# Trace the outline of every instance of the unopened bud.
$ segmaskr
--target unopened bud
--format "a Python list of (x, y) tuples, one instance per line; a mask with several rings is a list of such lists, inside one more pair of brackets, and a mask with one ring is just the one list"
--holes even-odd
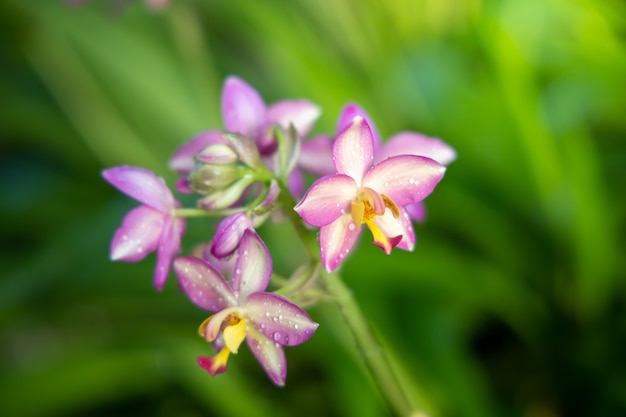
[(228, 187), (247, 173), (248, 169), (243, 167), (239, 167), (235, 165), (227, 165), (205, 164), (197, 167), (189, 176), (189, 187), (196, 192), (202, 194), (208, 194)]
[(223, 165), (232, 164), (238, 161), (238, 156), (231, 146), (224, 144), (214, 144), (205, 148), (196, 155), (196, 159), (200, 162), (207, 164)]

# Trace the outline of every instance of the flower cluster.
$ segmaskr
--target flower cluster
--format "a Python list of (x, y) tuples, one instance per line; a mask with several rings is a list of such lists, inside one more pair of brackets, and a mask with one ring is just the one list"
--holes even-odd
[[(228, 77), (221, 92), (224, 129), (202, 132), (176, 150), (168, 165), (180, 176), (175, 187), (178, 193), (197, 195), (196, 207), (184, 208), (159, 176), (142, 168), (125, 166), (103, 170), (105, 180), (141, 204), (125, 216), (111, 243), (112, 260), (135, 262), (156, 251), (155, 288), (162, 290), (172, 268), (178, 278), (179, 286), (193, 303), (213, 314), (200, 325), (200, 335), (213, 346), (216, 355), (198, 358), (199, 365), (213, 375), (224, 372), (231, 353), (235, 355), (244, 340), (272, 381), (279, 386), (285, 383), (287, 366), (283, 347), (301, 344), (311, 337), (318, 326), (301, 307), (316, 301), (315, 280), (320, 274), (335, 271), (349, 255), (364, 225), (370, 230), (374, 243), (389, 255), (394, 248), (411, 251), (415, 244), (413, 221), (424, 221), (423, 202), (442, 178), (445, 166), (457, 157), (452, 148), (440, 140), (409, 132), (399, 133), (383, 143), (365, 110), (354, 104), (347, 105), (340, 116), (336, 134), (308, 137), (322, 111), (308, 100), (283, 100), (268, 106), (255, 89), (237, 77)], [(273, 273), (271, 253), (256, 230), (268, 220), (300, 222), (299, 229), (315, 234), (319, 228), (319, 252), (310, 254), (311, 264), (297, 269), (288, 280)], [(186, 256), (179, 256), (189, 217), (211, 216), (220, 218), (211, 240), (198, 246)]]

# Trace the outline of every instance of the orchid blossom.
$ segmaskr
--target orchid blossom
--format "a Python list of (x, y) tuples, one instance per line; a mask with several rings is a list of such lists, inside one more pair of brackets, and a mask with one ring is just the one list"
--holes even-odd
[(208, 311), (215, 313), (202, 323), (199, 332), (207, 341), (213, 343), (218, 352), (214, 357), (198, 357), (198, 364), (213, 376), (225, 372), (230, 354), (237, 352), (244, 339), (272, 381), (278, 385), (284, 385), (287, 369), (283, 346), (292, 346), (300, 344), (308, 340), (319, 325), (312, 321), (306, 312), (283, 297), (265, 291), (270, 279), (272, 268), (272, 261), (268, 250), (258, 235), (253, 230), (245, 230), (238, 249), (232, 281), (227, 281), (217, 268), (199, 258), (191, 257), (180, 257), (175, 260), (174, 267), (183, 290), (194, 304)]
[(337, 174), (325, 176), (315, 182), (294, 209), (311, 226), (320, 227), (320, 243), (322, 264), (329, 273), (337, 268), (350, 251), (358, 238), (362, 224), (367, 225), (373, 235), (374, 243), (388, 255), (394, 247), (412, 251), (415, 243), (415, 236), (410, 219), (403, 207), (419, 202), (430, 194), (445, 172), (445, 167), (430, 158), (413, 155), (401, 155), (390, 157), (374, 165), (374, 139), (370, 126), (362, 116), (356, 116), (346, 128), (338, 134), (333, 147), (333, 159)]
[[(230, 76), (225, 80), (221, 96), (223, 120), (226, 132), (237, 133), (252, 139), (268, 166), (272, 166), (277, 144), (274, 129), (277, 125), (286, 132), (292, 125), (299, 137), (305, 137), (311, 130), (321, 111), (317, 106), (306, 100), (282, 100), (267, 106), (260, 95), (254, 88), (238, 77)], [(191, 193), (188, 176), (196, 164), (195, 157), (203, 149), (211, 145), (228, 143), (221, 131), (205, 131), (180, 147), (170, 161), (170, 167), (182, 175), (177, 187), (180, 192)], [(332, 139), (328, 136), (321, 135), (297, 145), (303, 149), (297, 152), (297, 167), (315, 175), (325, 175), (331, 173), (331, 159)], [(301, 195), (304, 182), (299, 170), (293, 170), (289, 177), (289, 187), (294, 195)]]
[(186, 224), (184, 218), (175, 217), (175, 210), (181, 206), (174, 198), (164, 180), (153, 173), (142, 168), (123, 166), (103, 170), (102, 175), (108, 182), (119, 190), (143, 204), (128, 213), (123, 220), (121, 227), (117, 229), (112, 240), (110, 256), (112, 260), (134, 262), (142, 260), (150, 252), (157, 251), (157, 263), (154, 279), (155, 286), (159, 291), (165, 284), (173, 257), (180, 251), (180, 240), (185, 231)]
[[(350, 124), (354, 117), (360, 116), (367, 120), (371, 127), (374, 143), (374, 164), (392, 156), (403, 155), (414, 155), (423, 156), (435, 160), (446, 167), (456, 159), (456, 151), (449, 145), (440, 139), (431, 137), (415, 132), (401, 132), (394, 135), (383, 143), (367, 112), (357, 104), (349, 104), (344, 107), (339, 119), (337, 130), (340, 131)], [(414, 204), (405, 206), (407, 212), (414, 221), (421, 222), (425, 221), (426, 211), (423, 202), (419, 202)]]

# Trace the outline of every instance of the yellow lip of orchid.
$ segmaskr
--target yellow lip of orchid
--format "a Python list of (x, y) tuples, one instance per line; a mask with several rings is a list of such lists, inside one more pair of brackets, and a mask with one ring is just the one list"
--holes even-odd
[(373, 236), (375, 245), (381, 247), (386, 254), (390, 254), (392, 249), (399, 244), (402, 239), (401, 235), (392, 237), (386, 236), (382, 230), (378, 227), (374, 221), (375, 216), (382, 216), (388, 207), (395, 219), (400, 217), (400, 211), (396, 204), (388, 197), (383, 194), (380, 194), (368, 187), (362, 187), (358, 194), (357, 200), (352, 203), (351, 208), (351, 216), (357, 227), (365, 223), (370, 230)]
[(239, 347), (245, 338), (247, 328), (245, 319), (234, 308), (229, 308), (217, 314), (212, 315), (202, 322), (199, 328), (199, 334), (210, 342), (216, 339), (220, 331), (222, 332), (225, 346), (221, 348), (217, 354), (210, 359), (210, 364), (206, 369), (213, 375), (221, 373), (225, 371), (230, 353), (237, 353)]
[(233, 353), (237, 353), (239, 347), (245, 338), (246, 336), (246, 320), (239, 318), (235, 318), (236, 323), (228, 326), (223, 330), (223, 335), (225, 344), (228, 349)]

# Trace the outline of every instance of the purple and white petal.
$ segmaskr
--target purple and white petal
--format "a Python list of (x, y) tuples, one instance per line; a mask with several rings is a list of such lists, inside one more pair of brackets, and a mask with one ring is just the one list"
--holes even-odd
[(358, 190), (357, 185), (353, 178), (346, 175), (337, 174), (321, 178), (311, 185), (304, 197), (295, 207), (294, 209), (309, 225), (317, 227), (326, 225), (334, 221), (340, 216), (345, 213), (349, 213), (352, 201), (356, 198)]
[(259, 134), (262, 127), (266, 125), (267, 121), (267, 111), (265, 103), (257, 91), (243, 80), (234, 76), (230, 76), (225, 80), (222, 95), (222, 115), (226, 130), (230, 132), (238, 133), (251, 138), (256, 138)]
[(355, 225), (350, 214), (346, 214), (341, 216), (331, 224), (320, 227), (320, 244), (321, 260), (324, 267), (328, 272), (334, 271), (348, 255), (353, 247), (361, 231), (361, 227)]
[(411, 220), (411, 219), (406, 211), (403, 207), (398, 207), (399, 212), (400, 214), (398, 218), (394, 217), (390, 210), (388, 210), (381, 216), (374, 216), (374, 222), (386, 236), (402, 236), (401, 240), (396, 247), (408, 251), (412, 251), (415, 245), (415, 234)]
[(204, 261), (198, 258), (187, 256), (179, 257), (174, 261), (174, 269), (178, 277), (180, 285), (183, 290), (194, 304), (210, 312), (216, 312), (237, 304), (235, 296), (221, 274), (211, 265)]
[(279, 344), (289, 346), (294, 346), (302, 343), (308, 340), (313, 334), (319, 325), (312, 321), (308, 314), (299, 307), (289, 301), (285, 298), (275, 294), (263, 292), (249, 295), (245, 301), (243, 307), (244, 307), (249, 319), (259, 331)]
[(380, 136), (369, 114), (360, 106), (354, 103), (351, 103), (344, 106), (337, 125), (337, 132), (339, 132), (346, 128), (352, 121), (355, 117), (359, 116), (366, 120), (372, 133), (374, 149), (375, 155), (379, 153), (379, 150), (382, 145)]
[(390, 138), (383, 146), (380, 154), (379, 161), (383, 160), (389, 157), (400, 155), (413, 155), (424, 156), (434, 160), (445, 166), (447, 166), (456, 159), (456, 151), (450, 146), (438, 138), (434, 138), (412, 132), (401, 132)]
[(175, 203), (174, 197), (163, 179), (152, 172), (143, 168), (126, 166), (121, 166), (103, 170), (102, 175), (107, 181), (122, 192), (142, 203), (164, 213), (169, 213), (170, 209), (174, 207)]
[(111, 245), (110, 256), (112, 260), (117, 261), (135, 262), (143, 259), (149, 253), (155, 250), (158, 246), (165, 221), (165, 215), (159, 211), (146, 206), (139, 206), (127, 213), (123, 220), (121, 227), (115, 232)]
[(427, 212), (426, 207), (423, 202), (418, 202), (418, 203), (407, 205), (404, 208), (407, 212), (412, 220), (416, 222), (421, 223), (425, 221)]
[(247, 333), (246, 340), (249, 347), (267, 374), (274, 383), (279, 386), (283, 386), (286, 380), (287, 368), (286, 360), (283, 347), (269, 338), (259, 332), (255, 328), (250, 328)]
[(356, 181), (359, 186), (365, 173), (370, 167), (373, 161), (373, 137), (368, 123), (361, 117), (357, 115), (353, 120), (345, 129), (338, 134), (333, 146), (333, 162), (338, 173), (350, 176)]
[(419, 202), (429, 195), (445, 173), (445, 167), (433, 160), (425, 157), (410, 155), (402, 155), (389, 158), (372, 167), (367, 173), (363, 181), (363, 185), (371, 188), (379, 193), (384, 194), (393, 200), (396, 205), (403, 206)]
[(314, 124), (321, 114), (321, 109), (316, 105), (306, 100), (284, 100), (273, 104), (268, 109), (268, 119), (270, 123), (277, 123), (287, 130), (292, 123), (300, 136), (306, 136), (311, 130)]
[(304, 179), (301, 173), (296, 169), (291, 171), (287, 181), (287, 186), (291, 194), (296, 198), (301, 198), (304, 191), (305, 184)]
[(157, 261), (155, 271), (155, 286), (158, 290), (162, 289), (169, 275), (169, 272), (174, 256), (180, 252), (180, 243), (186, 229), (186, 220), (183, 218), (176, 218), (166, 217), (157, 252)]
[(298, 161), (298, 168), (315, 175), (321, 176), (333, 174), (336, 172), (332, 156), (333, 138), (329, 136), (318, 136), (310, 140), (302, 142), (301, 149)]
[(186, 143), (179, 147), (172, 157), (169, 162), (169, 168), (177, 172), (182, 175), (187, 175), (192, 171), (196, 164), (195, 157), (200, 151), (209, 146), (215, 144), (225, 144), (228, 142), (222, 136), (222, 132), (218, 131), (208, 131), (199, 134)]
[(246, 229), (244, 233), (239, 246), (232, 282), (233, 288), (240, 302), (246, 299), (252, 293), (264, 291), (270, 281), (272, 270), (272, 260), (269, 252), (265, 244), (254, 230)]
[(253, 220), (245, 213), (241, 212), (226, 217), (218, 224), (210, 249), (212, 255), (221, 259), (232, 255), (237, 249), (245, 230), (251, 228), (253, 225)]

